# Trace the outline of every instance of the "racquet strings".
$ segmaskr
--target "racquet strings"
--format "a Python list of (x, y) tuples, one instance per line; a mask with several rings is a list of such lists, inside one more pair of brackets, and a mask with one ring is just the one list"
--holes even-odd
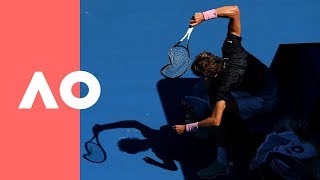
[[(105, 161), (106, 159), (106, 153), (102, 146), (100, 145), (99, 140), (97, 136), (94, 136), (90, 141), (86, 142), (85, 147), (87, 154), (84, 154), (83, 157), (84, 158), (89, 161), (92, 162), (97, 163), (101, 163)], [(96, 142), (93, 142), (95, 138)]]
[(180, 76), (188, 69), (189, 65), (189, 60), (190, 56), (188, 51), (185, 47), (181, 46), (174, 46), (170, 51), (168, 55), (170, 60), (171, 65), (168, 65), (161, 71), (164, 76), (172, 78), (178, 77)]

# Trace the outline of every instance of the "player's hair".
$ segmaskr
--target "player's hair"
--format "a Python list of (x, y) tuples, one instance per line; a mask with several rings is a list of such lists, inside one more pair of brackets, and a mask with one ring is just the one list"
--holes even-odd
[(209, 78), (213, 77), (220, 72), (223, 68), (223, 59), (210, 53), (211, 52), (204, 51), (197, 55), (191, 67), (193, 74), (199, 77), (205, 77)]

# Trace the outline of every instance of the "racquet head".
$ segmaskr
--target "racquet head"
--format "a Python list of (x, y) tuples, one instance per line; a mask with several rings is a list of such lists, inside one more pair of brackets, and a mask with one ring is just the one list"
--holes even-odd
[(177, 78), (183, 75), (189, 67), (190, 65), (190, 55), (189, 50), (185, 47), (178, 44), (171, 48), (168, 54), (169, 60), (170, 60), (170, 64), (168, 64), (161, 69), (161, 71), (160, 71), (163, 76), (169, 78)]
[(96, 163), (101, 163), (105, 161), (107, 156), (105, 151), (103, 147), (101, 145), (99, 141), (98, 135), (94, 135), (94, 137), (92, 139), (85, 143), (85, 148), (87, 152), (87, 154), (85, 154), (84, 153), (83, 158), (91, 162)]
[[(189, 47), (188, 45), (190, 36), (194, 28), (190, 26), (188, 30), (182, 39), (175, 45), (171, 48), (168, 54), (170, 64), (165, 65), (160, 71), (161, 75), (162, 75), (167, 78), (177, 78), (181, 76), (186, 72), (190, 65), (190, 56)], [(186, 46), (181, 45), (181, 41), (182, 43), (187, 37), (187, 41)]]

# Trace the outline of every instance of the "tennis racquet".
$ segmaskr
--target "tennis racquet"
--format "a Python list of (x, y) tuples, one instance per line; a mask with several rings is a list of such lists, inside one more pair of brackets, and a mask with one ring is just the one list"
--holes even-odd
[(104, 149), (101, 145), (98, 136), (95, 132), (93, 138), (86, 142), (85, 144), (85, 148), (87, 152), (87, 154), (85, 154), (84, 153), (83, 158), (91, 162), (96, 163), (101, 163), (105, 161), (107, 157), (106, 153)]
[[(167, 78), (176, 78), (180, 77), (186, 72), (190, 65), (190, 60), (189, 43), (189, 39), (194, 27), (193, 26), (189, 26), (189, 28), (183, 38), (171, 48), (168, 54), (170, 64), (165, 65), (160, 71), (161, 75), (162, 75)], [(181, 45), (181, 44), (186, 38), (187, 40), (186, 45)]]

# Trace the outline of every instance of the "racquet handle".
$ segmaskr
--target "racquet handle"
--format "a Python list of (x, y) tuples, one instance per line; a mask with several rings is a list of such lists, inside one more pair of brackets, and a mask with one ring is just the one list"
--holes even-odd
[(186, 33), (180, 41), (181, 43), (187, 36), (187, 40), (189, 40), (191, 34), (194, 28), (195, 27), (190, 26), (192, 27), (189, 26), (189, 28)]

